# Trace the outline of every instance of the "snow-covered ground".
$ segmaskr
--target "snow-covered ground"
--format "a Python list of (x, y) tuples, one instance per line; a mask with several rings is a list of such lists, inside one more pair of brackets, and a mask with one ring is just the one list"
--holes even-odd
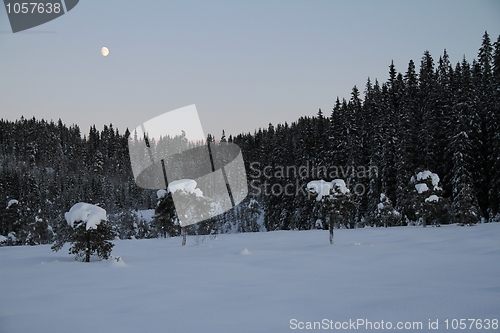
[[(358, 320), (371, 321), (374, 327), (358, 326), (358, 331), (376, 331), (377, 324), (391, 322), (394, 332), (398, 323), (417, 325), (415, 329), (402, 331), (429, 332), (429, 321), (439, 320), (439, 331), (445, 331), (445, 319), (451, 324), (454, 319), (500, 319), (500, 222), (471, 227), (445, 226), (438, 228), (405, 227), (341, 230), (335, 231), (335, 245), (328, 245), (328, 231), (280, 232), (222, 235), (216, 240), (190, 237), (187, 247), (182, 248), (180, 238), (116, 241), (113, 256), (120, 256), (121, 260), (96, 261), (89, 263), (76, 262), (67, 254), (68, 245), (58, 253), (51, 252), (50, 246), (0, 247), (0, 333), (28, 332), (72, 333), (84, 332), (288, 332), (314, 321), (335, 326)], [(472, 332), (498, 331), (474, 328), (459, 331)]]

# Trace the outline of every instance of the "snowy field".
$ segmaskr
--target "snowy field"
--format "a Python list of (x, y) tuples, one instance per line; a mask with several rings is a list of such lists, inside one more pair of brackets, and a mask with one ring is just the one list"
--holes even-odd
[[(336, 331), (335, 326), (361, 320), (370, 321), (374, 327), (357, 326), (357, 331), (381, 332), (381, 321), (390, 322), (394, 332), (399, 321), (414, 328), (401, 331), (437, 332), (428, 328), (429, 323), (438, 321), (439, 331), (446, 331), (445, 322), (448, 318), (450, 333), (453, 319), (500, 319), (500, 222), (471, 227), (445, 226), (439, 228), (427, 227), (371, 228), (335, 231), (335, 245), (328, 244), (328, 231), (280, 232), (222, 235), (217, 240), (188, 238), (188, 247), (181, 248), (181, 238), (117, 241), (112, 256), (120, 256), (122, 261), (111, 260), (86, 263), (77, 262), (67, 253), (69, 245), (55, 254), (48, 246), (0, 247), (0, 333), (48, 332), (52, 333), (107, 332), (283, 332), (298, 331), (315, 321)], [(499, 331), (466, 327), (465, 332), (486, 332)]]

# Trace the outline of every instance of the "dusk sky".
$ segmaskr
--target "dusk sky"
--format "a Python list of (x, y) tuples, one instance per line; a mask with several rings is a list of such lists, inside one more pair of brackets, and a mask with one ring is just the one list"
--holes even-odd
[[(464, 56), (470, 61), (476, 57), (485, 29), (494, 42), (500, 33), (500, 1), (197, 1), (149, 1), (81, 0), (74, 9), (57, 19), (26, 31), (13, 34), (8, 21), (5, 7), (0, 8), (0, 118), (14, 121), (22, 116), (57, 121), (60, 117), (66, 125), (78, 124), (84, 135), (93, 123), (99, 129), (110, 123), (122, 132), (168, 111), (196, 103), (205, 133), (213, 133), (218, 139), (223, 128), (228, 133), (252, 132), (271, 123), (293, 122), (301, 116), (315, 115), (320, 107), (328, 116), (337, 96), (348, 99), (354, 84), (363, 92), (367, 77), (386, 82), (391, 59), (399, 72), (405, 72), (410, 58), (418, 65), (424, 51), (428, 49), (436, 62), (446, 48), (453, 65)], [(110, 53), (106, 58), (100, 54), (103, 46), (109, 47)]]

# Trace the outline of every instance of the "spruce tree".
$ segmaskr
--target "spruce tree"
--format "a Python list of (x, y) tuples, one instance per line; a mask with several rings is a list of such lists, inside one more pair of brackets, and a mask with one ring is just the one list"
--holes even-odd
[[(316, 198), (316, 202), (315, 206), (317, 215), (321, 218), (322, 221), (328, 221), (329, 231), (329, 238), (330, 244), (334, 244), (334, 228), (336, 224), (337, 227), (341, 224), (345, 226), (348, 221), (352, 218), (355, 211), (355, 204), (350, 191), (346, 186), (344, 180), (336, 179), (329, 184), (322, 180), (309, 182), (307, 186), (307, 190), (312, 196)], [(328, 187), (328, 191), (324, 191), (326, 187)]]
[(155, 214), (153, 218), (152, 225), (163, 238), (167, 238), (167, 235), (172, 237), (180, 234), (179, 224), (171, 192), (168, 192), (159, 198), (157, 205), (155, 209)]
[(439, 119), (436, 111), (437, 89), (437, 84), (433, 58), (427, 50), (421, 60), (419, 80), (419, 97), (416, 124), (418, 136), (418, 141), (421, 145), (416, 149), (419, 153), (420, 167), (435, 170), (440, 157), (436, 155), (437, 153), (436, 146), (437, 142), (436, 135), (441, 129), (437, 126)]
[(410, 180), (410, 184), (413, 194), (413, 204), (416, 215), (424, 228), (430, 223), (434, 225), (439, 226), (441, 223), (443, 213), (446, 213), (447, 201), (441, 196), (442, 190), (440, 179), (438, 175), (428, 170), (424, 170), (415, 174)]
[[(60, 225), (56, 241), (51, 248), (54, 251), (59, 251), (67, 241), (72, 244), (68, 252), (75, 255), (75, 259), (87, 262), (90, 262), (91, 256), (95, 254), (102, 259), (109, 259), (114, 244), (110, 241), (115, 237), (113, 227), (106, 217), (106, 211), (99, 207), (85, 203), (77, 203), (71, 208), (69, 212), (65, 213), (66, 225)], [(85, 220), (77, 220), (76, 216), (86, 216)], [(61, 224), (65, 223), (61, 221)]]
[(380, 224), (387, 228), (389, 226), (400, 225), (401, 215), (397, 210), (395, 210), (390, 199), (382, 192), (380, 195), (380, 201), (377, 207), (377, 215)]
[(466, 131), (460, 131), (453, 139), (453, 144), (455, 148), (455, 152), (453, 156), (453, 168), (452, 172), (453, 176), (452, 181), (453, 188), (452, 197), (452, 210), (455, 220), (461, 225), (473, 225), (480, 219), (480, 213), (478, 207), (477, 199), (475, 195), (474, 183), (471, 171), (472, 162), (470, 155), (472, 147)]
[(489, 193), (491, 212), (489, 217), (500, 221), (500, 35), (494, 45), (493, 63), (492, 82), (493, 100), (490, 123), (491, 127), (489, 130), (492, 136), (490, 137), (491, 147), (490, 163), (491, 165), (491, 181)]
[(82, 261), (89, 262), (92, 255), (96, 255), (100, 258), (105, 260), (109, 259), (114, 244), (109, 241), (114, 239), (114, 234), (111, 223), (109, 221), (103, 220), (98, 225), (96, 229), (91, 229), (93, 228), (86, 229), (86, 223), (77, 222), (70, 240), (71, 246), (69, 249), (69, 253), (75, 255), (75, 258)]
[(187, 232), (187, 228), (194, 223), (200, 222), (209, 218), (210, 206), (210, 199), (192, 192), (189, 192), (183, 189), (178, 189), (172, 193), (172, 199), (175, 201), (176, 213), (180, 221), (184, 223), (184, 227), (181, 222), (182, 247), (186, 245)]

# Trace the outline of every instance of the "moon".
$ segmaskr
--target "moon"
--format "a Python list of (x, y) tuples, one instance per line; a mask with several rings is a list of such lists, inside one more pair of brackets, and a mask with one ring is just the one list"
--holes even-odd
[(109, 53), (109, 49), (106, 47), (102, 47), (101, 50), (102, 55), (106, 57), (106, 55), (107, 57)]

